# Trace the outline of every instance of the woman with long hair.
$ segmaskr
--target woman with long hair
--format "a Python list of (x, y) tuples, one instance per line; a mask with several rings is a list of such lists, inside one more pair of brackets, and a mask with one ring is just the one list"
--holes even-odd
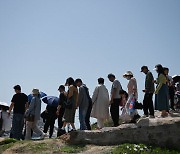
[(155, 66), (155, 69), (158, 74), (158, 77), (155, 83), (157, 84), (157, 86), (155, 92), (155, 109), (161, 111), (161, 117), (165, 117), (168, 116), (167, 110), (168, 112), (169, 108), (169, 97), (168, 90), (167, 79), (164, 73), (164, 69), (163, 69), (162, 65), (159, 64)]
[(71, 101), (72, 104), (71, 107), (65, 107), (64, 119), (64, 123), (62, 129), (63, 130), (65, 130), (66, 125), (69, 123), (71, 125), (72, 129), (72, 131), (76, 130), (74, 123), (75, 121), (75, 114), (77, 106), (78, 100), (78, 90), (76, 86), (73, 78), (71, 77), (69, 77), (66, 81), (65, 85), (68, 86), (67, 99), (67, 101)]

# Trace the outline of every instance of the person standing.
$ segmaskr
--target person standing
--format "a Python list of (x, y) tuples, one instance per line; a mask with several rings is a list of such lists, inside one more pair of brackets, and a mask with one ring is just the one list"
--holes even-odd
[[(145, 89), (142, 91), (145, 93), (143, 102), (143, 106), (144, 116), (146, 117), (150, 116), (148, 117), (153, 118), (154, 116), (153, 98), (154, 90), (155, 92), (154, 83), (154, 78), (152, 74), (149, 70), (147, 66), (142, 66), (141, 68), (141, 72), (142, 72), (146, 75), (145, 82)], [(149, 109), (149, 113), (148, 111)]]
[(59, 99), (59, 103), (57, 108), (57, 112), (56, 113), (58, 117), (58, 129), (61, 129), (63, 125), (63, 118), (65, 110), (65, 106), (64, 102), (67, 101), (66, 93), (65, 90), (65, 86), (64, 85), (60, 85), (58, 89), (59, 93), (60, 91)]
[(13, 115), (12, 126), (10, 136), (10, 138), (14, 138), (18, 140), (20, 140), (22, 137), (22, 132), (24, 125), (24, 115), (26, 110), (28, 106), (28, 98), (26, 94), (22, 93), (21, 92), (21, 86), (19, 85), (15, 85), (17, 86), (14, 86), (15, 93), (16, 93), (13, 97), (11, 101), (11, 104), (9, 110), (9, 117), (12, 110), (13, 108)]
[(75, 114), (77, 106), (78, 100), (78, 90), (76, 86), (73, 78), (71, 77), (69, 77), (66, 81), (65, 85), (67, 85), (68, 86), (67, 101), (69, 100), (70, 101), (72, 105), (71, 106), (73, 107), (69, 108), (65, 107), (64, 120), (65, 118), (65, 120), (63, 124), (62, 130), (65, 130), (66, 125), (69, 123), (71, 125), (72, 129), (72, 131), (76, 130), (74, 123), (75, 121)]
[(169, 111), (169, 94), (167, 82), (167, 79), (164, 73), (164, 70), (161, 64), (159, 64), (155, 66), (155, 69), (158, 74), (158, 77), (156, 81), (154, 81), (158, 84), (157, 85), (155, 92), (155, 109), (161, 111), (161, 117), (167, 117), (168, 115), (167, 111)]
[(122, 87), (119, 81), (116, 79), (114, 74), (109, 74), (108, 77), (109, 81), (113, 82), (112, 83), (111, 94), (110, 102), (111, 106), (110, 109), (111, 115), (114, 125), (114, 127), (117, 127), (119, 124), (119, 106), (121, 101), (121, 97), (119, 93), (120, 90), (122, 90)]
[(64, 85), (60, 85), (58, 89), (60, 93), (59, 98), (59, 104), (57, 108), (57, 112), (56, 113), (58, 117), (58, 128), (57, 137), (58, 137), (66, 133), (65, 128), (63, 131), (62, 128), (64, 123), (63, 116), (64, 118), (65, 108), (65, 102), (67, 102), (67, 95), (65, 90), (65, 86)]
[(105, 120), (109, 118), (109, 94), (107, 89), (104, 84), (104, 80), (103, 78), (99, 78), (98, 80), (98, 84), (99, 84), (95, 89), (93, 93), (92, 100), (92, 104), (93, 104), (92, 108), (91, 117), (93, 117), (97, 119), (97, 125), (99, 129), (103, 128), (104, 126), (104, 124)]
[[(137, 86), (137, 82), (133, 75), (134, 74), (130, 71), (128, 71), (122, 76), (125, 78), (129, 81), (127, 86), (128, 90), (128, 100), (126, 106), (127, 104), (127, 108), (131, 107), (130, 106), (130, 104), (133, 99), (134, 102), (134, 98), (136, 100), (138, 100), (138, 95)], [(135, 123), (138, 118), (140, 117), (136, 109), (135, 109), (131, 112), (130, 113), (132, 120), (131, 122)]]
[(89, 105), (89, 100), (87, 92), (87, 88), (88, 89), (85, 84), (84, 85), (81, 79), (76, 79), (75, 82), (76, 86), (79, 87), (78, 103), (79, 109), (79, 116), (80, 126), (80, 130), (87, 130), (86, 121), (86, 116)]
[(40, 139), (43, 139), (44, 138), (44, 134), (40, 129), (38, 126), (38, 120), (40, 120), (41, 104), (40, 94), (38, 89), (33, 89), (32, 91), (33, 97), (29, 106), (27, 110), (26, 109), (25, 117), (27, 117), (29, 115), (34, 115), (34, 121), (27, 121), (26, 119), (26, 134), (25, 138), (26, 140), (30, 140), (31, 138), (31, 131), (32, 129), (34, 133), (35, 132), (38, 136), (39, 134)]
[(167, 82), (169, 90), (169, 94), (170, 106), (172, 110), (176, 110), (174, 108), (174, 100), (175, 90), (174, 83), (172, 78), (169, 74), (169, 68), (165, 67), (164, 68), (164, 72), (167, 78)]

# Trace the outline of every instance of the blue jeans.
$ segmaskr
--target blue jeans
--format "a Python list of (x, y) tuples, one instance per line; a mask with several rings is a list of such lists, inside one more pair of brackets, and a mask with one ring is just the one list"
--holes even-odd
[(83, 107), (79, 107), (79, 116), (80, 126), (80, 130), (87, 130), (86, 121), (85, 121), (88, 107), (83, 108), (85, 107), (81, 108)]
[(16, 138), (14, 139), (20, 140), (22, 136), (22, 132), (24, 125), (24, 116), (25, 115), (21, 114), (14, 113), (13, 116), (12, 124), (11, 133), (11, 138)]

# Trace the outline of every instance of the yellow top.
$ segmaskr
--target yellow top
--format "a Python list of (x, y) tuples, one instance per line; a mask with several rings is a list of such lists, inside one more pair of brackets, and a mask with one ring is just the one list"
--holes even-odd
[(164, 76), (166, 75), (160, 74), (158, 78), (157, 77), (157, 82), (158, 86), (156, 87), (155, 94), (157, 94), (162, 86), (162, 85), (167, 83), (167, 78)]

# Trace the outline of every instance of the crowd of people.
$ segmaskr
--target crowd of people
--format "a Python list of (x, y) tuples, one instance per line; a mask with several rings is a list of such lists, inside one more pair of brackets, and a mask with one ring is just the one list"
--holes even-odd
[[(41, 113), (41, 100), (40, 93), (39, 89), (33, 89), (32, 92), (33, 97), (30, 102), (27, 95), (21, 92), (21, 86), (19, 85), (14, 86), (15, 94), (12, 98), (10, 106), (8, 110), (2, 107), (0, 107), (2, 111), (0, 115), (1, 119), (4, 115), (5, 116), (9, 117), (13, 109), (12, 127), (11, 125), (10, 137), (18, 140), (23, 139), (30, 140), (34, 131), (42, 140), (46, 136), (50, 126), (49, 137), (50, 139), (53, 136), (55, 120), (58, 119), (58, 132), (57, 137), (65, 133), (66, 133), (66, 126), (71, 124), (71, 132), (76, 130), (74, 123), (75, 123), (75, 117), (76, 109), (79, 108), (79, 114), (80, 130), (91, 130), (90, 117), (97, 118), (97, 128), (102, 129), (106, 120), (111, 116), (113, 123), (113, 127), (119, 126), (120, 108), (124, 111), (122, 111), (123, 116), (129, 116), (129, 122), (136, 123), (140, 116), (137, 109), (136, 105), (138, 98), (138, 94), (137, 83), (136, 79), (131, 71), (127, 71), (123, 76), (124, 78), (128, 80), (127, 91), (123, 89), (119, 80), (117, 80), (115, 74), (108, 74), (107, 77), (112, 84), (110, 96), (108, 90), (104, 84), (104, 78), (98, 78), (98, 84), (95, 88), (92, 97), (90, 97), (89, 90), (87, 86), (83, 83), (82, 79), (79, 78), (75, 80), (71, 77), (67, 78), (65, 85), (60, 85), (58, 89), (60, 93), (58, 103), (58, 107), (50, 105), (47, 105), (46, 110)], [(164, 118), (167, 117), (170, 110), (174, 110), (174, 106), (175, 84), (173, 81), (172, 77), (168, 75), (169, 69), (159, 64), (154, 67), (158, 75), (155, 81), (153, 75), (149, 70), (147, 66), (142, 66), (141, 71), (146, 75), (145, 82), (143, 106), (142, 108), (144, 112), (143, 117), (155, 118), (154, 110), (158, 110), (162, 112), (160, 117)], [(45, 122), (43, 131), (38, 127), (38, 122), (42, 116), (44, 122)], [(155, 93), (155, 100), (153, 106), (153, 96)], [(68, 92), (65, 91), (65, 86), (68, 86)], [(24, 127), (24, 136), (22, 133)], [(6, 124), (5, 120), (3, 123)]]

